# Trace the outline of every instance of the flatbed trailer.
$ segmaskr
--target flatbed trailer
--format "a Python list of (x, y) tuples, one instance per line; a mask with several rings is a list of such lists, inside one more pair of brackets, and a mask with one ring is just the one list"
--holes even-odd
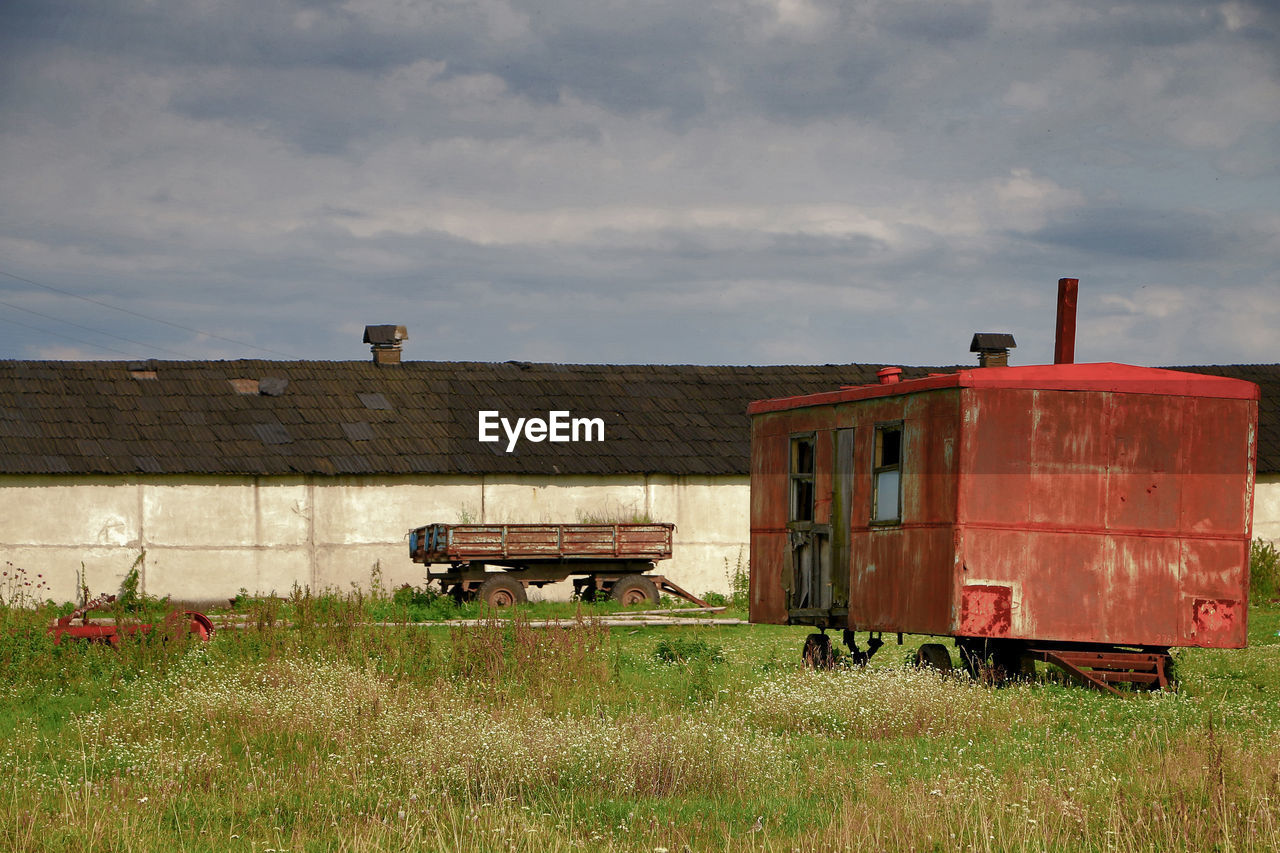
[(496, 607), (526, 602), (528, 589), (572, 579), (576, 595), (585, 601), (607, 596), (626, 605), (657, 602), (662, 591), (703, 606), (707, 604), (662, 575), (653, 573), (657, 562), (672, 557), (673, 523), (565, 524), (434, 524), (419, 527), (409, 533), (411, 560), (427, 565), (427, 579), (460, 601), (478, 599)]

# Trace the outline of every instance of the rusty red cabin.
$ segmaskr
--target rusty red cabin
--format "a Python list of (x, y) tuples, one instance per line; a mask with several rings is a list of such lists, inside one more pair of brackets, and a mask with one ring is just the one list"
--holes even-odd
[(871, 386), (752, 403), (750, 603), (750, 621), (868, 631), (1066, 643), (1237, 648), (1245, 646), (1249, 549), (1259, 389), (1241, 380), (1108, 363), (978, 368)]

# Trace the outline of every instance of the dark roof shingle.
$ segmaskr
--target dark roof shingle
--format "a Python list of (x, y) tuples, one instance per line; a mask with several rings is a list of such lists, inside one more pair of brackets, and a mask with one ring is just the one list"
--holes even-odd
[[(381, 366), (368, 362), (246, 361), (146, 363), (156, 378), (135, 378), (127, 362), (46, 362), (0, 361), (0, 473), (164, 474), (553, 474), (667, 473), (681, 475), (747, 474), (750, 436), (746, 405), (753, 400), (812, 393), (874, 382), (880, 365), (737, 366), (418, 362)], [(604, 419), (606, 442), (593, 445), (520, 441), (512, 453), (505, 452), (506, 442), (482, 443), (477, 440), (479, 410), (498, 410), (506, 417), (547, 417), (548, 410), (568, 410), (573, 416)], [(1280, 365), (1235, 365), (1178, 368), (1246, 379), (1262, 386), (1258, 471), (1280, 473)], [(247, 394), (231, 384), (233, 378), (257, 381), (259, 393)], [(904, 368), (904, 379), (940, 368)]]

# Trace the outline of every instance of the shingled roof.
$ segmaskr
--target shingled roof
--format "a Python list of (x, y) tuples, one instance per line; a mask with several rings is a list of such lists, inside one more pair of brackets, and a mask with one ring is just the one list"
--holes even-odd
[[(833, 390), (841, 385), (872, 384), (881, 365), (750, 366), (638, 365), (578, 365), (525, 363), (411, 362), (381, 367), (370, 362), (244, 361), (69, 362), (0, 361), (0, 474), (316, 474), (607, 474), (612, 473), (747, 474), (750, 424), (744, 410), (751, 400)], [(606, 441), (594, 445), (521, 441), (511, 454), (504, 444), (477, 441), (477, 411), (494, 409), (508, 417), (546, 417), (549, 408), (605, 420)], [(1256, 381), (1264, 391), (1259, 439), (1259, 472), (1280, 472), (1280, 365), (1180, 368)], [(937, 368), (904, 368), (904, 378), (922, 375)]]

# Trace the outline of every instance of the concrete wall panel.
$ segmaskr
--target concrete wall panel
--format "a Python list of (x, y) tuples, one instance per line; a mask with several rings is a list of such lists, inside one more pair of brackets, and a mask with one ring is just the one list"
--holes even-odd
[(320, 546), (316, 551), (314, 591), (336, 590), (341, 593), (349, 592), (354, 585), (369, 592), (376, 565), (380, 573), (380, 581), (385, 591), (391, 591), (407, 583), (419, 587), (424, 586), (425, 568), (409, 560), (407, 542), (336, 546)]
[[(41, 601), (49, 599), (59, 602), (80, 600), (76, 577), (81, 571), (92, 596), (105, 592), (114, 594), (138, 556), (138, 551), (117, 547), (91, 547), (5, 546), (0, 571), (8, 573), (0, 578), (0, 593), (6, 602), (12, 600), (14, 593), (21, 591)], [(29, 581), (32, 587), (16, 586)], [(41, 582), (47, 586), (37, 588)]]
[(251, 593), (255, 592), (288, 595), (295, 581), (305, 586), (311, 571), (311, 557), (305, 548), (271, 548), (181, 549), (159, 547), (148, 550), (145, 562), (145, 592), (159, 596), (170, 595), (174, 600), (224, 603), (243, 589)]
[(140, 513), (136, 486), (126, 479), (100, 477), (0, 476), (0, 543), (38, 545), (126, 546), (140, 539)]
[(1253, 537), (1267, 539), (1280, 544), (1280, 474), (1267, 474), (1257, 476), (1254, 496)]
[(744, 573), (746, 571), (749, 548), (746, 543), (701, 543), (697, 544), (677, 544), (673, 558), (658, 564), (657, 570), (688, 591), (699, 596), (707, 592), (729, 593), (731, 587), (730, 577), (740, 559)]
[[(645, 481), (643, 475), (619, 475), (603, 477), (528, 477), (490, 478), (485, 481), (482, 515), (474, 520), (489, 523), (574, 523), (593, 520), (622, 521), (644, 516), (647, 510)], [(654, 521), (674, 520), (653, 516)]]
[(262, 481), (257, 485), (256, 530), (256, 542), (265, 546), (303, 546), (310, 541), (312, 516), (311, 491), (302, 477), (294, 478), (275, 478)]
[(208, 477), (185, 482), (177, 479), (146, 483), (141, 487), (144, 515), (143, 530), (146, 541), (154, 546), (198, 547), (252, 547), (258, 543), (256, 492), (253, 477)]
[(344, 477), (316, 481), (313, 488), (315, 539), (316, 545), (363, 545), (403, 541), (407, 553), (406, 533), (413, 528), (434, 522), (457, 523), (464, 508), (474, 506), (477, 514), (483, 501), (482, 488), (476, 480), (459, 477), (405, 478)]
[(744, 543), (748, 541), (750, 521), (750, 490), (746, 477), (716, 477), (682, 478), (652, 475), (649, 486), (651, 514), (655, 521), (673, 520), (678, 524), (677, 541), (708, 543)]

